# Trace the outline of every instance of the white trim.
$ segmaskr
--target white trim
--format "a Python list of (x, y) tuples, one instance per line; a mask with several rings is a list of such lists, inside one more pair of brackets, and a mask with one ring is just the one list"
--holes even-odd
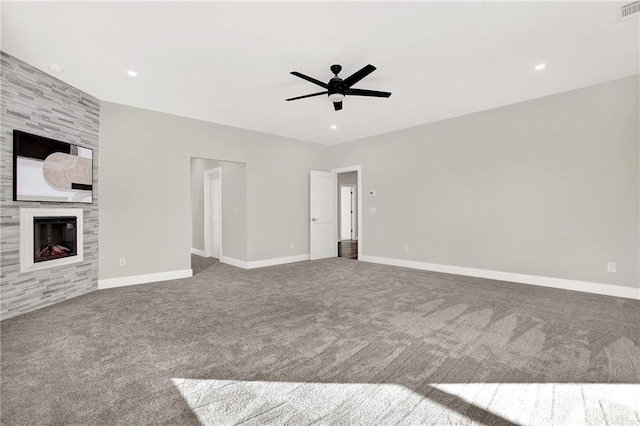
[(591, 293), (606, 295), (640, 300), (640, 289), (615, 285), (539, 276), (497, 271), (454, 266), (388, 258), (363, 255), (360, 260), (367, 262), (404, 267), (415, 269), (439, 272), (458, 275), (470, 276), (524, 284), (528, 284), (561, 289)]
[(211, 251), (210, 232), (210, 204), (211, 176), (218, 174), (218, 185), (220, 196), (220, 245), (219, 247), (220, 251), (219, 255), (222, 259), (222, 236), (223, 232), (222, 213), (222, 167), (218, 167), (216, 168), (204, 171), (203, 178), (204, 176), (204, 245), (205, 257), (211, 257), (212, 255)]
[(358, 252), (358, 260), (361, 260), (363, 256), (363, 237), (364, 233), (363, 231), (364, 227), (362, 217), (363, 212), (362, 207), (363, 188), (362, 183), (362, 165), (356, 165), (354, 166), (349, 166), (331, 169), (330, 171), (338, 174), (348, 172), (357, 172), (357, 197), (358, 209), (357, 218), (358, 222), (357, 226), (358, 246), (357, 248)]
[(237, 259), (225, 256), (220, 256), (220, 262), (226, 264), (244, 269), (247, 269), (247, 263), (248, 262)]
[(285, 257), (260, 260), (247, 262), (247, 269), (251, 269), (284, 264), (296, 262), (305, 261), (310, 259), (310, 254), (304, 254), (302, 255), (297, 255)]
[(191, 248), (191, 254), (194, 254), (202, 257), (206, 257), (206, 254), (204, 250), (197, 249), (195, 248)]
[[(20, 273), (23, 273), (76, 263), (83, 262), (83, 208), (20, 208), (20, 236), (19, 247)], [(34, 218), (38, 217), (76, 217), (76, 255), (35, 263), (34, 258)]]
[(298, 255), (278, 258), (274, 258), (247, 262), (240, 260), (224, 256), (221, 256), (220, 262), (226, 264), (244, 269), (252, 269), (265, 267), (285, 264), (309, 260), (311, 255), (307, 254), (304, 254), (302, 255)]
[(98, 289), (103, 289), (126, 286), (170, 280), (193, 277), (193, 269), (187, 269), (185, 270), (180, 270), (132, 276), (98, 280)]

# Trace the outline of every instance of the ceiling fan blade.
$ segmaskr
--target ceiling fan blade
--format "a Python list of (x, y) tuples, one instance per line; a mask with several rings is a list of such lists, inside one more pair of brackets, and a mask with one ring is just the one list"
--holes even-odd
[(324, 92), (319, 92), (311, 94), (300, 96), (292, 98), (286, 99), (286, 101), (290, 101), (295, 100), (312, 97), (321, 95), (329, 93), (326, 91), (322, 91)]
[(335, 102), (333, 103), (334, 107), (334, 110), (337, 111), (342, 109), (342, 102)]
[(350, 76), (346, 78), (342, 81), (341, 86), (345, 88), (349, 88), (358, 82), (371, 73), (376, 70), (376, 67), (370, 64), (364, 67)]
[(303, 79), (320, 86), (326, 89), (328, 88), (328, 85), (318, 80), (300, 73), (296, 71), (292, 71), (291, 74), (298, 77)]
[(391, 96), (390, 92), (377, 91), (362, 89), (349, 89), (344, 93), (347, 95), (365, 96), (374, 97), (383, 97), (387, 98)]

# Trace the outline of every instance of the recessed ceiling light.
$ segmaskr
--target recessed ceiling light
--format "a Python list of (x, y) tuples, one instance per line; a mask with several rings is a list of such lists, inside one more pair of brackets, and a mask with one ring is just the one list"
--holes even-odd
[(50, 71), (54, 73), (60, 74), (64, 72), (64, 70), (61, 66), (54, 64), (50, 64), (49, 67)]
[(131, 77), (137, 77), (138, 73), (137, 72), (133, 70), (130, 70), (126, 73)]
[(334, 130), (338, 129), (337, 128), (337, 125), (331, 125), (331, 129)]
[(535, 70), (542, 70), (546, 68), (546, 64), (539, 64), (535, 66)]

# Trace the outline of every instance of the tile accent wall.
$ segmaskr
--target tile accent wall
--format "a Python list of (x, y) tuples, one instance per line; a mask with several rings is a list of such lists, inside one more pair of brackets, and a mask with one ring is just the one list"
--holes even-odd
[[(98, 177), (100, 101), (95, 98), (8, 54), (0, 51), (1, 87), (0, 146), (0, 319), (5, 319), (90, 292), (97, 289), (98, 275), (98, 208), (99, 204)], [(13, 133), (16, 129), (93, 149), (93, 204), (22, 202), (13, 201)], [(84, 223), (84, 262), (21, 274), (19, 262), (20, 207), (35, 208), (39, 206), (50, 208), (83, 207)]]

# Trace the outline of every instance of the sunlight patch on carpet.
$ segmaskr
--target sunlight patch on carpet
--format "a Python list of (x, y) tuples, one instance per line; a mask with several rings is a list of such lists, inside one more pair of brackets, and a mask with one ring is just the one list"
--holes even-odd
[(513, 384), (481, 383), (431, 384), (425, 387), (424, 395), (397, 384), (341, 383), (311, 383), (188, 379), (174, 378), (173, 382), (193, 412), (203, 425), (252, 424), (307, 424), (313, 422), (320, 424), (438, 424), (478, 425), (499, 424), (540, 425), (546, 424), (589, 425), (611, 424), (626, 425), (640, 425), (640, 409), (638, 405), (640, 384)]

